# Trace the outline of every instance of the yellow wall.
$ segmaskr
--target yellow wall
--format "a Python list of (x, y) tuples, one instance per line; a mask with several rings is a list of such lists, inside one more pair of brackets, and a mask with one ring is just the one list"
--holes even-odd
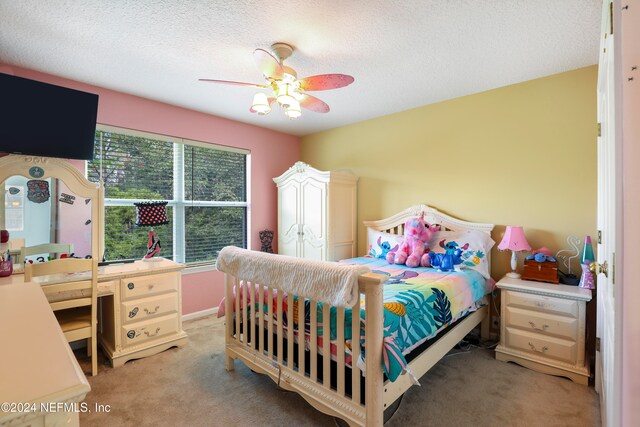
[[(366, 253), (366, 233), (361, 221), (385, 218), (413, 204), (426, 203), (449, 214), (469, 221), (495, 223), (493, 238), (499, 243), (506, 225), (523, 225), (532, 248), (547, 246), (554, 252), (565, 247), (567, 235), (596, 235), (596, 93), (597, 65), (430, 105), (303, 137), (301, 147), (302, 160), (321, 170), (349, 169), (360, 177), (358, 188), (359, 254)], [(509, 254), (493, 250), (492, 276), (498, 280), (509, 268)]]

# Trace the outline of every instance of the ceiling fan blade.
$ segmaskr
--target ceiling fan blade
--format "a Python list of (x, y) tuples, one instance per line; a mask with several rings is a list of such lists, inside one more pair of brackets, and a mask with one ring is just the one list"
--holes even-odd
[(329, 106), (324, 102), (317, 98), (307, 94), (303, 94), (302, 98), (300, 101), (300, 105), (305, 108), (315, 112), (322, 113), (326, 113), (330, 111)]
[(300, 80), (300, 89), (304, 91), (317, 91), (334, 89), (344, 87), (354, 82), (354, 77), (342, 74), (324, 74), (304, 78)]
[(278, 60), (272, 55), (268, 52), (262, 49), (256, 49), (253, 54), (255, 62), (260, 70), (266, 78), (277, 79), (282, 79), (284, 71), (282, 66)]
[(199, 79), (199, 81), (214, 83), (226, 84), (231, 85), (248, 86), (260, 88), (268, 88), (268, 86), (250, 83), (240, 82), (222, 80), (208, 79)]

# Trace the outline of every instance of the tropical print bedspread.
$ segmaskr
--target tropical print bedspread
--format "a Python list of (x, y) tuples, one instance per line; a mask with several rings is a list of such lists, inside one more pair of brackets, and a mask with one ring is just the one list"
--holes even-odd
[[(362, 257), (341, 261), (345, 263), (364, 265), (370, 268), (373, 273), (385, 275), (390, 278), (384, 283), (384, 351), (383, 356), (385, 372), (390, 380), (394, 381), (399, 375), (406, 371), (407, 365), (404, 356), (464, 315), (482, 305), (481, 299), (492, 290), (492, 286), (481, 274), (474, 270), (466, 270), (447, 272), (441, 272), (431, 268), (409, 268), (403, 265), (390, 265), (383, 259), (368, 257)], [(362, 317), (366, 318), (366, 314), (362, 309)], [(349, 312), (348, 321), (352, 320)], [(350, 330), (350, 323), (345, 332)]]
[[(441, 272), (431, 268), (409, 268), (403, 265), (390, 265), (383, 259), (367, 257), (339, 261), (343, 263), (365, 265), (375, 273), (389, 276), (384, 285), (384, 345), (383, 358), (385, 375), (393, 382), (402, 374), (409, 371), (405, 356), (412, 350), (434, 336), (464, 315), (484, 305), (483, 296), (491, 291), (493, 285), (475, 270), (466, 270), (447, 272)], [(330, 326), (331, 350), (331, 357), (335, 359), (337, 344), (337, 309), (331, 306), (329, 323), (323, 319), (323, 303), (317, 303), (317, 327), (318, 351), (322, 352), (323, 330), (326, 325)], [(345, 362), (351, 366), (352, 330), (352, 309), (345, 309), (344, 335), (345, 339)], [(304, 300), (305, 322), (305, 345), (309, 350), (310, 330), (310, 300)], [(295, 339), (298, 343), (298, 313), (301, 305), (298, 297), (293, 296), (293, 323)], [(361, 322), (359, 342), (362, 357), (366, 355), (366, 345), (363, 325)], [(288, 327), (287, 310), (289, 298), (285, 295), (283, 302), (283, 318), (285, 331)], [(361, 296), (361, 318), (366, 319), (364, 296)], [(364, 370), (364, 360), (355, 361)], [(268, 312), (266, 293), (264, 313)], [(276, 302), (274, 297), (274, 311)]]

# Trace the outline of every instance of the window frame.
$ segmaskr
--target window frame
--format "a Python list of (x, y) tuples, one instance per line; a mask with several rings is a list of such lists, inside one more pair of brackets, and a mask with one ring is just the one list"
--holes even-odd
[[(173, 143), (173, 166), (174, 170), (173, 183), (173, 200), (166, 200), (173, 211), (173, 257), (175, 261), (184, 264), (188, 273), (193, 273), (216, 270), (215, 265), (216, 260), (186, 263), (185, 208), (190, 207), (245, 207), (245, 240), (247, 249), (251, 247), (251, 152), (245, 149), (198, 141), (166, 135), (101, 124), (97, 124), (96, 131), (112, 133), (159, 140)], [(198, 200), (185, 200), (185, 193), (184, 152), (185, 146), (193, 146), (242, 154), (246, 156), (245, 171), (245, 202), (212, 201)], [(119, 199), (104, 197), (104, 208), (111, 206), (133, 206), (133, 203), (147, 201), (147, 199)], [(100, 180), (102, 183), (102, 166), (100, 166)], [(88, 178), (88, 160), (85, 169)], [(103, 236), (106, 237), (103, 229)]]

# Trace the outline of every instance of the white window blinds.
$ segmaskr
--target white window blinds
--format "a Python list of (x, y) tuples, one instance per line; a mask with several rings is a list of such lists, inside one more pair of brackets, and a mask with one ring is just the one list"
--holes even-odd
[(221, 247), (229, 245), (247, 247), (247, 154), (201, 144), (195, 145), (166, 137), (122, 130), (114, 131), (100, 129), (96, 131), (95, 157), (88, 165), (88, 180), (96, 181), (102, 178), (105, 184), (105, 257), (109, 260), (140, 258), (145, 254), (148, 228), (135, 226), (135, 202), (153, 200), (168, 200), (167, 213), (169, 224), (155, 227), (154, 231), (159, 235), (162, 247), (161, 256), (190, 264), (213, 263)]

